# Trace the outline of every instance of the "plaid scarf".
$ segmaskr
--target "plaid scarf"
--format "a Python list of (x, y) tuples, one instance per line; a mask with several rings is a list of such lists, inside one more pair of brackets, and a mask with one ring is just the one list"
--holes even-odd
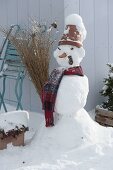
[(54, 126), (54, 120), (53, 115), (55, 103), (56, 98), (58, 89), (61, 81), (64, 75), (74, 75), (83, 76), (82, 66), (81, 68), (81, 66), (77, 66), (77, 67), (68, 68), (67, 70), (63, 68), (61, 69), (54, 69), (50, 75), (48, 82), (46, 82), (43, 88), (42, 93), (42, 106), (44, 111), (45, 109), (45, 117), (46, 123), (46, 127)]

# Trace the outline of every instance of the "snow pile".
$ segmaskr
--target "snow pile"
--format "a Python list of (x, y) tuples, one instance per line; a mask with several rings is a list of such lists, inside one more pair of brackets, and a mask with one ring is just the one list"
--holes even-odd
[(113, 132), (111, 127), (111, 130), (108, 130), (108, 128), (104, 127), (101, 126), (91, 119), (88, 113), (83, 109), (82, 109), (74, 116), (74, 120), (71, 116), (64, 116), (64, 114), (61, 118), (59, 114), (59, 117), (56, 119), (59, 119), (55, 126), (52, 128), (47, 128), (42, 125), (42, 128), (41, 126), (39, 132), (37, 135), (37, 139), (35, 142), (39, 144), (40, 148), (47, 148), (50, 150), (54, 150), (52, 149), (62, 152), (60, 151), (66, 152), (74, 148), (75, 149), (86, 146), (95, 144), (110, 145), (113, 141)]
[[(11, 145), (9, 145), (7, 150), (0, 151), (0, 168), (3, 170), (79, 170), (77, 169), (84, 170), (107, 170), (105, 169), (113, 170), (113, 134), (113, 129), (111, 128), (102, 127), (91, 119), (87, 112), (82, 111), (74, 117), (75, 122), (76, 134), (75, 139), (76, 139), (75, 143), (75, 147), (71, 148), (65, 152), (60, 150), (59, 147), (57, 150), (53, 148), (53, 144), (51, 144), (51, 139), (44, 141), (41, 134), (43, 130), (43, 137), (48, 131), (52, 131), (53, 128), (56, 128), (53, 135), (59, 137), (59, 131), (61, 130), (57, 131), (57, 126), (52, 128), (44, 128), (44, 123), (43, 121), (44, 117), (39, 114), (33, 113), (30, 114), (30, 130), (34, 125), (41, 128), (36, 129), (36, 135), (32, 137), (33, 138), (28, 140), (30, 141), (26, 146), (22, 147), (14, 147)], [(63, 135), (71, 133), (70, 128), (69, 131)], [(64, 119), (61, 119), (61, 121), (65, 124)], [(64, 141), (64, 146), (66, 145), (67, 141)], [(72, 139), (70, 139), (70, 144), (71, 146)], [(30, 131), (26, 133), (29, 135)], [(55, 146), (56, 141), (54, 145)], [(37, 122), (37, 126), (36, 125)]]

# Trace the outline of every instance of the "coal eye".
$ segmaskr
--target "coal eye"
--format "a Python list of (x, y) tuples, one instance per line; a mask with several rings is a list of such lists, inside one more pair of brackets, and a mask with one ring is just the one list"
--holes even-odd
[(72, 50), (75, 48), (71, 47), (71, 51)]
[(59, 47), (57, 48), (60, 50), (61, 50)]

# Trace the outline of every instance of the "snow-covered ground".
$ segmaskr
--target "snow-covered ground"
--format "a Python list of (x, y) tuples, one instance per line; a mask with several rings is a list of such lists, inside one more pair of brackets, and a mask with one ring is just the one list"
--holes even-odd
[[(83, 144), (71, 149), (66, 152), (60, 151), (61, 150), (57, 150), (47, 149), (50, 148), (50, 143), (47, 142), (49, 141), (45, 141), (46, 144), (43, 148), (41, 144), (40, 143), (39, 145), (37, 140), (40, 127), (43, 122), (44, 117), (43, 114), (33, 113), (29, 113), (30, 115), (30, 120), (29, 124), (30, 128), (30, 131), (26, 133), (26, 136), (25, 141), (26, 145), (23, 147), (14, 147), (10, 144), (7, 149), (0, 151), (0, 170), (113, 170), (113, 129), (111, 128), (106, 128), (101, 126), (96, 123), (91, 119), (86, 116), (86, 120), (84, 116), (84, 119), (82, 123), (86, 122), (91, 126), (91, 130), (94, 126), (94, 129), (91, 131), (90, 136), (93, 139), (97, 138), (98, 142), (93, 141), (95, 142), (90, 143), (86, 142), (83, 142)], [(94, 111), (91, 111), (89, 115), (93, 116), (94, 118)], [(83, 129), (79, 128), (78, 134), (82, 133)], [(80, 140), (84, 140), (82, 135)], [(14, 108), (9, 109), (14, 111)], [(95, 131), (97, 135), (95, 137)], [(103, 138), (103, 143), (102, 141)], [(78, 140), (77, 143), (79, 142)]]

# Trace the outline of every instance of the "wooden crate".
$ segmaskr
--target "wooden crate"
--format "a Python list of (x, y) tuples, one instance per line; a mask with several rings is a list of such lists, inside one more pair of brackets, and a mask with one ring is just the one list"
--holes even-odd
[(108, 126), (113, 127), (113, 111), (109, 111), (101, 108), (96, 108), (95, 111), (96, 115), (95, 118), (96, 122), (97, 122), (102, 125), (104, 126)]
[(14, 137), (12, 136), (8, 136), (4, 138), (3, 137), (1, 134), (0, 139), (0, 150), (6, 149), (7, 148), (7, 144), (12, 143), (13, 146), (19, 146), (24, 145), (24, 133), (26, 132), (22, 132), (22, 133)]

